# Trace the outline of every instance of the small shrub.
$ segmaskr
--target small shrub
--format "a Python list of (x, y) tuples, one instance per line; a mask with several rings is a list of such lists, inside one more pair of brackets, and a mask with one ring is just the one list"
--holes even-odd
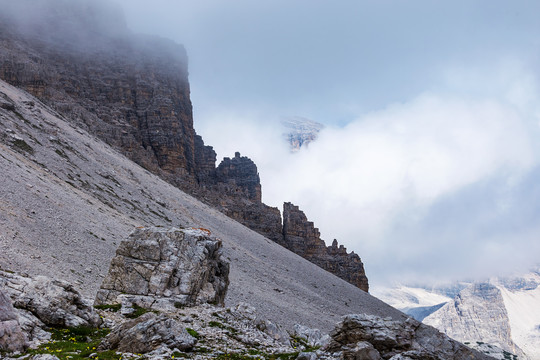
[(191, 328), (186, 328), (186, 331), (192, 336), (197, 339), (200, 339), (201, 335), (195, 330)]

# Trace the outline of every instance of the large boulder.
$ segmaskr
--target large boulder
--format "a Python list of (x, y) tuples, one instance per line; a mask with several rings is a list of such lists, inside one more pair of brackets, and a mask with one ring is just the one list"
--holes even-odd
[(4, 289), (11, 299), (13, 305), (19, 314), (19, 318), (35, 317), (42, 323), (48, 326), (71, 327), (85, 326), (90, 327), (98, 327), (101, 323), (101, 319), (93, 307), (83, 299), (80, 293), (76, 290), (68, 282), (48, 278), (43, 276), (37, 276), (33, 277), (0, 271), (0, 288)]
[(221, 240), (210, 238), (208, 229), (169, 229), (150, 227), (136, 229), (127, 240), (122, 241), (111, 263), (108, 274), (105, 278), (95, 300), (96, 305), (109, 304), (136, 305), (142, 307), (165, 311), (184, 306), (191, 306), (202, 303), (223, 304), (228, 286), (229, 265), (222, 257)]
[(453, 340), (431, 327), (420, 323), (412, 318), (402, 321), (398, 321), (387, 318), (383, 319), (375, 316), (362, 314), (345, 315), (330, 335), (332, 339), (330, 344), (326, 346), (325, 351), (333, 353), (341, 352), (344, 358), (353, 359), (377, 359), (379, 355), (385, 359), (439, 359), (443, 360), (458, 359), (492, 359)]
[(12, 306), (10, 298), (5, 294), (3, 289), (0, 286), (0, 350), (9, 351), (23, 351), (27, 345), (26, 338), (20, 327), (15, 311)]
[(164, 345), (170, 349), (187, 350), (191, 349), (197, 340), (192, 336), (176, 321), (164, 315), (158, 315), (151, 312), (143, 315), (135, 319), (127, 321), (114, 329), (101, 343), (98, 350), (106, 350), (113, 349), (121, 352), (138, 353), (146, 353), (154, 350)]

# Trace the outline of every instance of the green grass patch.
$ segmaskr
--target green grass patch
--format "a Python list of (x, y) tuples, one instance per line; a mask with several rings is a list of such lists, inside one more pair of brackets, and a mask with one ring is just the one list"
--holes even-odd
[(125, 315), (127, 318), (134, 319), (139, 317), (149, 312), (153, 312), (157, 314), (158, 312), (138, 306), (139, 305), (134, 304), (133, 307), (134, 311), (132, 313)]
[(109, 360), (119, 360), (122, 356), (114, 351), (96, 351), (101, 341), (110, 331), (110, 329), (97, 329), (86, 327), (77, 327), (75, 328), (53, 328), (48, 330), (51, 332), (51, 341), (41, 345), (36, 349), (29, 349), (25, 355), (50, 354), (55, 356), (62, 360), (77, 360), (90, 359), (90, 355), (95, 354), (94, 359)]
[(176, 351), (171, 354), (172, 355), (171, 357), (172, 359), (181, 358), (190, 358), (190, 356), (191, 355), (181, 352)]
[(313, 352), (319, 349), (321, 347), (319, 346), (313, 346), (309, 345), (306, 339), (298, 336), (290, 335), (291, 338), (290, 343), (292, 347), (296, 349), (299, 348), (306, 352)]
[(225, 330), (226, 330), (233, 334), (237, 334), (238, 332), (239, 331), (231, 327), (216, 321), (210, 321), (207, 326), (219, 328)]
[(191, 328), (186, 328), (186, 331), (193, 337), (197, 339), (200, 339), (201, 335), (195, 330)]

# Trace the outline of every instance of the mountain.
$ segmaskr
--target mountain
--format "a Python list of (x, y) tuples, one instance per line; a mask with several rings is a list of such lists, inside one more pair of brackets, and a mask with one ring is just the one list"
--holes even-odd
[[(225, 205), (241, 202), (247, 207), (260, 201), (260, 184), (250, 160), (237, 154), (216, 167), (212, 159), (213, 150), (196, 135), (192, 122), (185, 53), (178, 45), (162, 39), (134, 36), (117, 22), (109, 27), (102, 22), (114, 18), (118, 15), (93, 6), (102, 2), (57, 0), (12, 2), (1, 0), (0, 35), (0, 78), (0, 110), (0, 171), (3, 177), (0, 192), (0, 269), (72, 282), (86, 298), (94, 298), (118, 246), (134, 229), (149, 226), (158, 227), (195, 228), (220, 240), (225, 258), (230, 264), (229, 285), (224, 305), (233, 306), (245, 302), (256, 306), (254, 313), (290, 329), (299, 323), (328, 332), (346, 314), (364, 314), (349, 317), (351, 324), (370, 323), (375, 334), (382, 325), (407, 334), (407, 344), (391, 339), (392, 346), (433, 346), (443, 343), (447, 353), (466, 354), (468, 358), (486, 358), (443, 336), (434, 328), (417, 323), (399, 311), (226, 215), (219, 206), (213, 207), (214, 197), (220, 195)], [(343, 260), (327, 262), (340, 270), (348, 260), (360, 266), (359, 257), (350, 255), (336, 242), (321, 253)], [(314, 225), (298, 215), (300, 222), (283, 222), (297, 225), (282, 232), (284, 238), (301, 235), (304, 222), (315, 234)], [(22, 6), (31, 11), (24, 21), (18, 22), (13, 12)], [(293, 207), (289, 213), (299, 215), (300, 211)], [(343, 346), (348, 346), (347, 337), (342, 337)], [(390, 355), (387, 344), (381, 344)], [(96, 16), (84, 17), (87, 12)], [(417, 353), (424, 349), (411, 349)]]
[[(27, 91), (58, 112), (68, 121), (94, 135), (136, 163), (170, 183), (279, 244), (285, 244), (280, 210), (262, 203), (262, 189), (257, 167), (249, 158), (236, 153), (232, 159), (227, 157), (216, 167), (216, 154), (212, 147), (205, 144), (194, 128), (188, 76), (187, 54), (182, 46), (166, 39), (134, 34), (129, 31), (121, 13), (107, 2), (52, 0), (37, 3), (33, 0), (10, 1), (0, 0), (3, 11), (0, 15), (0, 78), (11, 84)], [(334, 273), (346, 280), (366, 277), (357, 254), (347, 258), (337, 254), (336, 261), (346, 265)], [(316, 264), (328, 264), (326, 251), (323, 259)], [(330, 272), (336, 267), (324, 267)], [(366, 292), (368, 286), (360, 286)]]
[(435, 327), (458, 341), (476, 345), (488, 344), (496, 346), (504, 351), (516, 354), (519, 358), (540, 359), (540, 275), (537, 270), (524, 275), (505, 278), (493, 278), (486, 282), (472, 283), (460, 283), (447, 287), (418, 288), (403, 286), (392, 289), (376, 289), (374, 292), (377, 297), (427, 324)]
[(316, 140), (320, 131), (325, 127), (321, 124), (303, 117), (289, 117), (281, 121), (282, 126), (286, 129), (284, 135), (291, 148), (291, 151), (295, 152), (300, 150), (303, 146), (307, 148), (308, 144)]

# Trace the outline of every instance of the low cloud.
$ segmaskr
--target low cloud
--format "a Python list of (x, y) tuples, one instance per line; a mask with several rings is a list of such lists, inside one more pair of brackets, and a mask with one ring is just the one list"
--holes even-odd
[(198, 128), (207, 142), (214, 145), (221, 156), (229, 156), (237, 149), (257, 162), (262, 181), (264, 202), (281, 208), (283, 201), (291, 201), (301, 207), (320, 230), (327, 243), (335, 238), (362, 256), (368, 274), (374, 283), (465, 279), (507, 273), (534, 265), (540, 246), (536, 245), (540, 230), (535, 221), (540, 212), (535, 193), (540, 194), (537, 142), (540, 135), (534, 113), (536, 94), (533, 81), (520, 84), (501, 81), (500, 87), (509, 90), (490, 97), (468, 96), (467, 100), (445, 93), (426, 93), (406, 102), (389, 106), (383, 110), (364, 115), (344, 127), (327, 127), (321, 131), (319, 139), (297, 153), (289, 153), (277, 121), (271, 121), (256, 113), (232, 114), (205, 118)]

